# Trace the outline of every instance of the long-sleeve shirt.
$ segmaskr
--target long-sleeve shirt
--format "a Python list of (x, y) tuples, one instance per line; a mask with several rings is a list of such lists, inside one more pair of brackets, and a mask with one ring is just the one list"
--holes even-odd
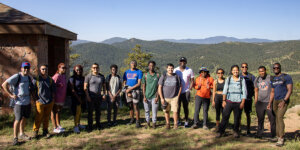
[[(245, 79), (242, 78), (242, 82), (241, 80), (242, 85), (241, 87), (240, 82), (241, 78), (239, 77), (240, 78), (236, 81), (234, 81), (233, 77), (229, 76), (231, 77), (226, 78), (224, 87), (223, 91), (223, 95), (227, 95), (226, 98), (226, 99), (231, 101), (232, 102), (241, 102), (242, 100), (247, 98), (247, 91)], [(231, 78), (230, 81), (230, 83), (227, 82), (229, 82), (229, 78)]]
[[(201, 76), (199, 76), (198, 78), (197, 76), (194, 87), (197, 91), (196, 95), (197, 95), (203, 98), (210, 98), (211, 96), (211, 90), (213, 87), (213, 85), (214, 81), (212, 77), (201, 78)], [(200, 89), (199, 87), (200, 84)]]

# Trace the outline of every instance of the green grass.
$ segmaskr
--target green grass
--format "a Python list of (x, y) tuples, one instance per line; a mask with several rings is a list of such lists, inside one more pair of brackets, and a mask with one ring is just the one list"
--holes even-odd
[[(158, 116), (158, 129), (146, 129), (144, 128), (136, 129), (134, 125), (125, 125), (129, 120), (128, 107), (122, 107), (119, 112), (118, 121), (119, 125), (114, 127), (104, 129), (99, 131), (95, 130), (90, 133), (83, 131), (79, 134), (73, 134), (73, 117), (69, 109), (64, 109), (61, 118), (61, 125), (66, 128), (67, 133), (53, 136), (49, 139), (41, 138), (37, 140), (33, 140), (26, 142), (20, 146), (10, 146), (13, 132), (12, 126), (14, 117), (11, 115), (0, 116), (0, 136), (0, 143), (6, 143), (6, 148), (0, 145), (0, 149), (36, 149), (40, 150), (45, 149), (83, 149), (87, 150), (92, 149), (161, 149), (276, 149), (266, 140), (259, 140), (252, 137), (245, 137), (243, 136), (239, 139), (234, 139), (231, 135), (232, 131), (230, 127), (226, 130), (229, 132), (229, 136), (219, 139), (214, 138), (215, 134), (214, 132), (201, 129), (196, 129), (196, 130), (189, 128), (186, 129), (181, 127), (177, 130), (172, 129), (168, 131), (164, 128), (165, 122), (162, 111), (159, 109)], [(288, 139), (286, 143), (285, 149), (299, 149), (300, 145), (298, 140), (297, 142)], [(32, 127), (34, 118), (34, 114), (32, 114), (26, 125), (26, 133), (32, 136)], [(215, 123), (215, 110), (210, 107), (209, 114), (209, 127), (212, 128)], [(194, 99), (193, 97), (189, 107), (189, 118), (192, 119), (194, 114)], [(87, 113), (83, 113), (81, 121), (81, 124), (86, 125), (87, 123)], [(101, 116), (101, 123), (106, 124), (106, 111), (102, 111)], [(252, 121), (253, 123), (256, 117), (254, 105), (253, 106), (253, 112), (251, 113)], [(242, 124), (244, 127), (246, 123), (246, 118), (243, 113)], [(144, 121), (144, 109), (140, 110), (142, 121)], [(181, 109), (181, 119), (184, 116), (183, 109)], [(230, 119), (230, 123), (233, 124), (233, 114)], [(49, 131), (52, 131), (52, 125), (50, 121)], [(200, 121), (202, 121), (202, 108), (200, 114)], [(142, 109), (142, 104), (139, 105)], [(142, 124), (144, 127), (145, 123)]]

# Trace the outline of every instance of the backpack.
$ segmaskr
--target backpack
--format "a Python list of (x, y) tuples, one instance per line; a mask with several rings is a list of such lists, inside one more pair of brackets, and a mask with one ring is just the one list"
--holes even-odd
[[(145, 73), (145, 85), (147, 81), (147, 77), (148, 73)], [(160, 74), (156, 73), (158, 79), (159, 79), (159, 75)]]
[[(113, 75), (109, 74), (106, 79), (106, 89), (108, 90), (110, 85), (109, 84), (112, 76)], [(115, 75), (118, 77), (120, 84), (121, 82), (121, 80), (119, 75)]]
[[(37, 95), (36, 93), (37, 99), (39, 95), (39, 86), (40, 78), (39, 77), (41, 76), (37, 76), (36, 81), (37, 92), (36, 90)], [(47, 78), (49, 78), (50, 86), (51, 87), (53, 83), (53, 79), (52, 78), (48, 76)]]
[[(280, 77), (284, 84), (285, 81), (285, 78), (284, 77), (288, 74), (282, 73), (282, 75)], [(272, 84), (274, 80), (274, 76), (271, 76), (270, 79), (270, 80)]]
[[(242, 87), (242, 80), (243, 78), (241, 76), (239, 81), (240, 83), (240, 88), (241, 94), (243, 94)], [(232, 76), (230, 76), (228, 80), (228, 84), (227, 93), (229, 92), (229, 86)]]
[[(19, 86), (21, 79), (21, 75), (19, 72), (17, 75), (17, 81), (15, 85), (10, 85), (10, 89), (9, 87), (10, 92), (14, 94), (14, 92), (15, 88)], [(30, 76), (28, 74), (27, 78), (28, 76), (29, 86), (29, 90), (31, 95), (33, 95), (34, 91), (35, 93), (35, 88), (32, 82), (32, 80)], [(10, 106), (11, 108), (15, 108), (14, 107), (16, 103), (16, 100), (12, 99), (10, 99), (9, 107)]]
[(69, 77), (74, 79), (73, 80), (72, 84), (71, 85), (70, 80), (68, 80), (67, 87), (67, 96), (72, 96), (73, 91), (72, 93), (73, 86), (74, 86), (76, 81), (74, 76)]
[[(171, 74), (174, 76), (175, 76), (177, 83), (176, 81), (176, 86), (179, 87), (179, 82), (180, 82), (178, 78), (179, 78), (177, 74), (175, 73)], [(164, 73), (163, 75), (162, 88), (164, 85), (165, 81), (167, 77), (167, 73)]]

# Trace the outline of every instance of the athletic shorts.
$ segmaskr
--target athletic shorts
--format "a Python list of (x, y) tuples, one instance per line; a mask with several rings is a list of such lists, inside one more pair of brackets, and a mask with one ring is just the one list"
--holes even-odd
[(19, 120), (18, 121), (22, 120), (23, 116), (25, 118), (29, 118), (31, 113), (31, 104), (25, 105), (17, 105), (17, 103), (14, 107), (14, 110), (15, 120)]
[(140, 90), (139, 89), (137, 90), (133, 90), (131, 91), (132, 97), (128, 97), (128, 95), (126, 94), (125, 93), (126, 97), (127, 103), (129, 103), (133, 102), (135, 104), (139, 103), (140, 95)]
[(247, 113), (251, 113), (252, 111), (252, 104), (253, 100), (251, 99), (246, 99), (245, 101), (244, 108), (244, 112)]
[(168, 104), (166, 108), (167, 109), (162, 110), (165, 112), (169, 112), (170, 110), (174, 113), (177, 113), (178, 109), (178, 96), (177, 96), (173, 98), (165, 98), (165, 100)]

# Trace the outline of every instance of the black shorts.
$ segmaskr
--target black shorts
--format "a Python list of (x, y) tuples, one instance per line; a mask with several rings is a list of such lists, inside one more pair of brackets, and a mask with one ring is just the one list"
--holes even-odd
[(245, 101), (244, 108), (244, 112), (247, 113), (251, 113), (252, 111), (252, 104), (253, 100), (251, 99), (246, 99)]
[(15, 119), (16, 120), (20, 121), (23, 117), (25, 118), (29, 118), (31, 113), (31, 104), (25, 105), (17, 105), (17, 103), (14, 107), (14, 111)]

